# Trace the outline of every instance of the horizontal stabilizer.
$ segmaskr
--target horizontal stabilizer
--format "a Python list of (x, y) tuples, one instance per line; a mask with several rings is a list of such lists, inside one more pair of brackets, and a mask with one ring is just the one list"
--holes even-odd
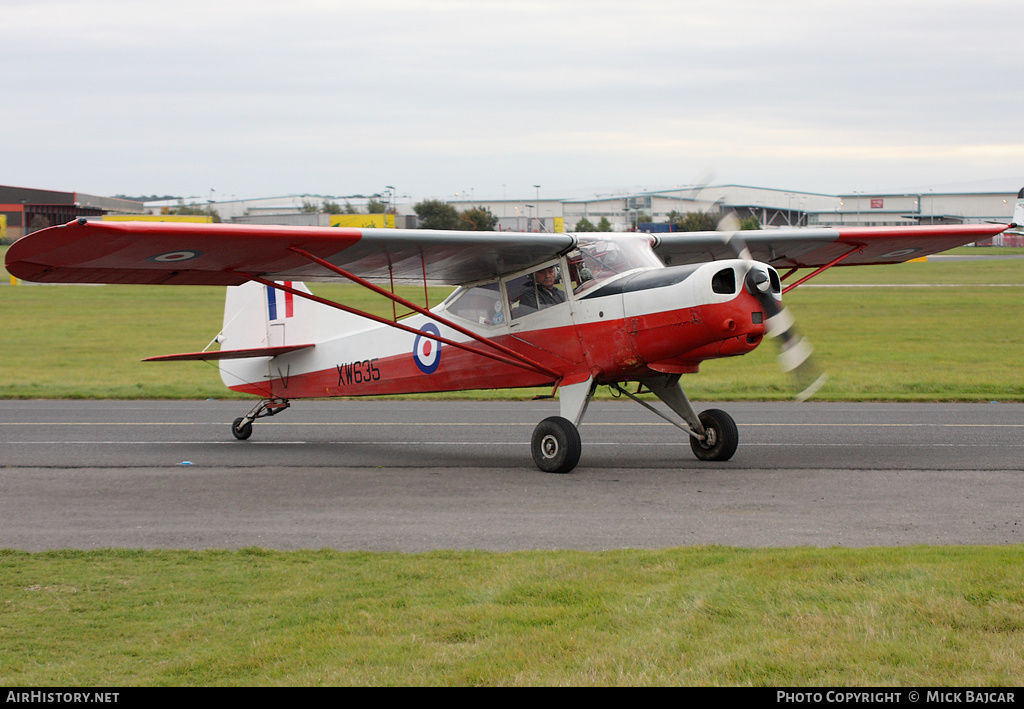
[(303, 344), (272, 347), (209, 351), (166, 355), (147, 358), (141, 361), (182, 361), (240, 359), (260, 357), (271, 357), (314, 347), (314, 344)]

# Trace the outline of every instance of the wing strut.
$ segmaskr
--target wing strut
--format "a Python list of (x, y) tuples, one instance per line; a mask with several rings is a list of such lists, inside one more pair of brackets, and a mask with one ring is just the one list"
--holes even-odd
[(853, 248), (849, 251), (834, 259), (826, 265), (820, 267), (811, 273), (799, 279), (782, 290), (782, 295), (786, 293), (828, 269), (838, 264), (849, 257), (864, 250), (867, 246), (862, 244)]
[[(229, 271), (249, 280), (331, 307), (419, 336), (425, 337), (462, 350), (500, 362), (551, 376), (556, 379), (560, 379), (562, 375), (515, 352), (466, 331), (473, 338), (501, 350), (511, 352), (511, 357), (485, 351), (442, 337), (347, 306), (255, 275), (236, 271)], [(463, 329), (428, 311), (430, 318), (463, 332)], [(391, 296), (385, 289), (383, 294), (393, 297), (404, 304), (408, 303), (397, 296)], [(420, 310), (419, 306), (408, 304), (415, 309)]]
[[(399, 296), (298, 247), (291, 247), (289, 250), (320, 265), (325, 268), (399, 304), (440, 323), (517, 361), (526, 368), (560, 378), (561, 374), (540, 364), (518, 352), (471, 331), (429, 310)], [(462, 349), (482, 355), (481, 351), (463, 346)], [(414, 333), (429, 335), (418, 330), (413, 330)], [(424, 269), (424, 284), (426, 289), (426, 275)]]

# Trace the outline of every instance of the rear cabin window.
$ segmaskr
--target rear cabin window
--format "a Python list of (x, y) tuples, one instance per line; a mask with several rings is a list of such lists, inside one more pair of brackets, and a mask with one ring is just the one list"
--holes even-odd
[(505, 315), (498, 283), (489, 283), (464, 290), (447, 308), (448, 312), (458, 317), (480, 325), (491, 326), (499, 325), (505, 323)]

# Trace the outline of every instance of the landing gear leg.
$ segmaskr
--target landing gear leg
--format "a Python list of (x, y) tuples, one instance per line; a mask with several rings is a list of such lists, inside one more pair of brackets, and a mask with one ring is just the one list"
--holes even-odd
[(691, 447), (696, 457), (701, 460), (714, 461), (726, 461), (732, 457), (738, 447), (738, 431), (734, 421), (730, 415), (718, 409), (710, 409), (697, 414), (678, 382), (680, 375), (662, 375), (639, 380), (645, 386), (682, 418), (687, 425), (682, 425), (627, 391), (617, 384), (613, 385), (617, 390), (689, 434)]
[(290, 407), (290, 402), (286, 399), (267, 399), (260, 402), (245, 416), (237, 418), (232, 424), (231, 431), (235, 438), (239, 440), (247, 440), (252, 434), (253, 423), (256, 419), (275, 415)]

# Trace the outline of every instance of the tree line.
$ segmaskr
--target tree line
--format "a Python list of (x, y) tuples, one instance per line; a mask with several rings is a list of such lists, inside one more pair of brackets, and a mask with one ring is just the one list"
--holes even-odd
[[(470, 231), (495, 231), (498, 223), (498, 217), (485, 207), (475, 207), (461, 212), (451, 205), (441, 200), (425, 200), (415, 204), (414, 209), (419, 221), (419, 227), (424, 229)], [(723, 216), (706, 212), (690, 212), (682, 213), (673, 211), (668, 214), (668, 222), (673, 225), (675, 231), (715, 231)], [(304, 201), (302, 211), (311, 213), (354, 214), (362, 213), (347, 201), (343, 206), (331, 201), (318, 202)], [(602, 216), (596, 225), (585, 217), (577, 220), (573, 232), (610, 232), (614, 229), (607, 217)], [(212, 216), (214, 221), (220, 221), (219, 213), (208, 207), (179, 205), (178, 207), (165, 208), (164, 213), (177, 214), (199, 214)], [(388, 210), (388, 204), (371, 198), (366, 209), (368, 214), (385, 214)], [(741, 222), (741, 230), (760, 230), (760, 224), (756, 217), (751, 216)], [(652, 222), (650, 215), (642, 214), (637, 216), (637, 223)]]
[[(486, 208), (477, 207), (460, 212), (453, 206), (441, 200), (426, 200), (415, 205), (414, 210), (419, 220), (420, 228), (431, 229), (474, 231), (494, 231), (499, 219)], [(679, 213), (674, 211), (667, 216), (677, 231), (715, 231), (723, 215), (700, 212)], [(577, 221), (574, 228), (574, 232), (609, 232), (613, 230), (611, 222), (603, 215), (596, 225), (584, 217)], [(756, 218), (751, 216), (741, 222), (741, 230), (753, 230), (760, 229), (760, 224)], [(638, 215), (638, 223), (651, 222), (652, 218), (648, 215)]]

